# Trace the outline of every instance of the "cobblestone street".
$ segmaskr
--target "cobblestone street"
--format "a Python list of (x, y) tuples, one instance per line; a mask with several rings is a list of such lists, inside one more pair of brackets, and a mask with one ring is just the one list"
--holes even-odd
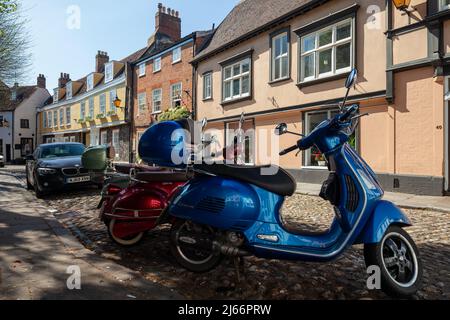
[[(238, 284), (233, 261), (226, 261), (217, 269), (202, 275), (190, 273), (181, 268), (173, 261), (168, 248), (168, 227), (163, 227), (149, 233), (141, 244), (131, 248), (122, 248), (112, 243), (107, 234), (106, 227), (99, 221), (97, 206), (100, 199), (98, 189), (89, 189), (83, 191), (54, 195), (46, 200), (47, 205), (55, 210), (55, 216), (79, 238), (86, 247), (109, 259), (139, 272), (148, 279), (172, 288), (189, 298), (198, 299), (376, 299), (389, 299), (384, 293), (366, 290), (366, 276), (362, 246), (358, 246), (349, 251), (340, 259), (332, 263), (324, 264), (264, 260), (251, 257), (245, 259), (245, 270)], [(405, 210), (415, 225), (408, 230), (417, 243), (422, 256), (424, 268), (424, 286), (415, 299), (450, 299), (450, 213), (415, 210)], [(284, 210), (284, 218), (291, 223), (301, 224), (302, 228), (312, 230), (325, 229), (329, 226), (332, 219), (330, 206), (317, 197), (296, 195), (288, 200)]]

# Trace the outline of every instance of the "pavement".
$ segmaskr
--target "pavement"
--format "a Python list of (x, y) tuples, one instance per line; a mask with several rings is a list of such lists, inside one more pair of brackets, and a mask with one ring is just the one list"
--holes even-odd
[[(410, 194), (398, 193), (386, 192), (384, 198), (386, 200), (390, 201), (394, 203), (398, 206), (407, 209), (412, 209), (427, 210), (450, 213), (450, 197), (428, 196), (423, 196)], [(321, 185), (316, 184), (298, 183), (297, 186), (297, 193), (300, 194), (316, 196), (320, 194)]]
[[(99, 256), (82, 246), (76, 238), (55, 219), (54, 213), (43, 201), (36, 199), (33, 194), (24, 189), (23, 182), (17, 179), (14, 173), (16, 169), (23, 172), (23, 167), (10, 167), (6, 170), (0, 168), (0, 300), (42, 300), (114, 300), (157, 299), (166, 300), (183, 298), (178, 293), (159, 284), (145, 279), (137, 272), (129, 269)], [(68, 289), (75, 287), (80, 282), (81, 289)]]

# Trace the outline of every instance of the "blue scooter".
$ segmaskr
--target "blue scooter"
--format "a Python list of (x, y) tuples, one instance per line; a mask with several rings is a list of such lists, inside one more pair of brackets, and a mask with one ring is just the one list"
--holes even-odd
[[(293, 195), (296, 189), (296, 182), (290, 174), (279, 167), (275, 175), (263, 175), (268, 166), (255, 166), (251, 167), (220, 164), (199, 164), (190, 166), (195, 176), (173, 199), (167, 210), (175, 221), (171, 231), (171, 252), (181, 265), (194, 272), (206, 272), (217, 266), (223, 256), (239, 257), (253, 255), (261, 258), (324, 262), (338, 258), (350, 247), (357, 244), (364, 244), (364, 255), (367, 266), (379, 266), (382, 290), (392, 296), (408, 297), (416, 293), (420, 288), (423, 272), (418, 250), (413, 240), (403, 228), (411, 226), (411, 222), (400, 209), (390, 202), (382, 200), (384, 193), (373, 171), (367, 164), (347, 143), (362, 116), (357, 105), (345, 107), (349, 91), (356, 81), (357, 71), (353, 70), (346, 82), (347, 93), (342, 104), (341, 112), (333, 118), (322, 122), (308, 135), (299, 140), (296, 145), (282, 151), (281, 156), (297, 150), (306, 150), (315, 146), (326, 156), (330, 173), (329, 179), (323, 184), (321, 196), (334, 206), (335, 218), (330, 228), (324, 233), (307, 233), (293, 229), (283, 223), (281, 215), (285, 198)], [(275, 129), (278, 135), (289, 133), (286, 124), (281, 124)]]

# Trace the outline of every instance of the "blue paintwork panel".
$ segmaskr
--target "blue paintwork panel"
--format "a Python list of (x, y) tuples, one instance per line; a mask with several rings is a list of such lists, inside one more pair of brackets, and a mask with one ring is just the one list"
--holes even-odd
[(379, 201), (372, 215), (365, 228), (361, 233), (356, 243), (362, 243), (366, 244), (377, 243), (381, 241), (385, 233), (389, 226), (393, 224), (397, 224), (403, 226), (411, 226), (411, 222), (407, 216), (402, 212), (402, 210), (390, 202), (386, 201)]

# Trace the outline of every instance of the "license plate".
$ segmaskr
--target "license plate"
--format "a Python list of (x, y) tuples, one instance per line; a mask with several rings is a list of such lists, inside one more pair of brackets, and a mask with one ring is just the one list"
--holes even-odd
[(89, 176), (82, 176), (84, 177), (79, 177), (69, 178), (67, 179), (67, 183), (78, 183), (87, 182), (91, 181), (91, 177)]

